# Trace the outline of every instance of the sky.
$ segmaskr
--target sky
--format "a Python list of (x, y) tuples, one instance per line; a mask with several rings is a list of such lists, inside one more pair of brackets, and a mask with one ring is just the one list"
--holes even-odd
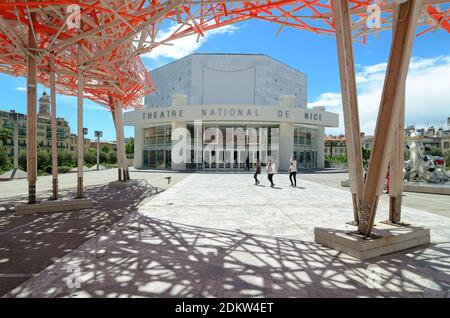
[[(180, 39), (172, 46), (163, 46), (142, 57), (145, 66), (150, 70), (192, 53), (243, 53), (266, 54), (307, 74), (308, 78), (308, 106), (326, 106), (327, 110), (340, 114), (340, 128), (326, 128), (327, 134), (339, 134), (344, 132), (342, 113), (336, 43), (335, 38), (323, 35), (319, 35), (286, 27), (277, 35), (278, 26), (262, 21), (252, 20), (209, 32), (197, 42), (197, 36)], [(450, 117), (450, 35), (442, 30), (425, 34), (415, 39), (406, 86), (406, 125), (414, 125), (418, 127), (431, 126), (447, 128), (447, 117)], [(357, 84), (361, 130), (367, 134), (373, 134), (383, 85), (391, 38), (391, 31), (385, 31), (369, 37), (366, 44), (353, 43), (357, 75)], [(14, 109), (19, 112), (26, 113), (26, 79), (0, 74), (0, 110)], [(88, 128), (88, 138), (93, 138), (94, 130), (103, 130), (103, 140), (116, 140), (111, 114), (107, 109), (85, 99), (84, 126)], [(72, 132), (76, 132), (76, 97), (57, 95), (57, 115), (68, 120)], [(125, 127), (125, 137), (132, 137), (134, 133), (133, 127)], [(38, 96), (46, 89), (39, 85)], [(161, 32), (169, 32), (169, 26)]]

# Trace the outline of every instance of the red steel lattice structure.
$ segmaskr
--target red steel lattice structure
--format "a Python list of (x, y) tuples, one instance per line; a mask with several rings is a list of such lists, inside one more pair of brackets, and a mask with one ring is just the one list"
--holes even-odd
[[(143, 96), (151, 92), (153, 87), (139, 55), (150, 51), (160, 45), (170, 45), (170, 42), (182, 37), (194, 34), (202, 36), (210, 30), (251, 19), (258, 19), (279, 24), (279, 30), (286, 26), (319, 34), (334, 35), (335, 31), (332, 7), (332, 1), (314, 0), (293, 1), (289, 0), (258, 1), (212, 0), (176, 0), (170, 1), (124, 0), (87, 0), (81, 1), (69, 0), (21, 1), (5, 0), (0, 5), (0, 71), (16, 76), (26, 76), (26, 62), (27, 54), (36, 54), (39, 60), (38, 81), (48, 86), (49, 78), (49, 54), (53, 51), (56, 55), (57, 89), (60, 94), (76, 95), (77, 43), (82, 44), (85, 85), (84, 95), (102, 105), (109, 106), (109, 95), (120, 97), (125, 107), (139, 107)], [(353, 22), (353, 40), (364, 42), (368, 34), (391, 28), (392, 1), (349, 0)], [(430, 32), (439, 28), (450, 32), (450, 10), (445, 1), (424, 1), (422, 12), (424, 29), (419, 34)], [(373, 29), (367, 27), (368, 7), (377, 2), (382, 10), (379, 28)], [(67, 10), (68, 6), (76, 4), (80, 7), (81, 28), (69, 30), (67, 22), (72, 12)], [(25, 47), (31, 13), (36, 13), (36, 20), (31, 23), (38, 48), (36, 52), (31, 52)], [(170, 23), (179, 25), (174, 31), (163, 38), (158, 37), (159, 31)]]

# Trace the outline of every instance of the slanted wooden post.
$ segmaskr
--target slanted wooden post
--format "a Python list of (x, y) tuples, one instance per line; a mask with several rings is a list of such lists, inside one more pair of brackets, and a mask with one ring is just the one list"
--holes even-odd
[(358, 213), (364, 185), (363, 182), (361, 136), (360, 131), (355, 72), (350, 21), (350, 16), (347, 1), (333, 1), (333, 9), (335, 21), (336, 37), (339, 65), (342, 100), (344, 119), (348, 165), (350, 182), (350, 188), (353, 200), (354, 217), (354, 221), (357, 225), (359, 221)]
[(83, 189), (83, 177), (84, 155), (84, 141), (83, 118), (83, 92), (84, 76), (82, 66), (82, 51), (81, 44), (78, 44), (78, 93), (77, 97), (78, 101), (78, 107), (77, 138), (77, 198), (84, 198)]
[[(389, 164), (389, 222), (396, 224), (400, 223), (401, 219), (401, 207), (403, 191), (403, 178), (404, 156), (404, 133), (405, 111), (405, 89), (406, 83), (404, 83), (400, 89), (398, 102), (399, 112), (397, 122), (395, 126), (395, 131), (392, 142), (391, 158)], [(393, 2), (393, 18), (398, 18), (397, 12), (399, 8), (397, 2)], [(395, 32), (395, 24), (393, 27), (393, 32)]]
[(52, 137), (51, 142), (52, 172), (52, 182), (53, 194), (52, 199), (58, 199), (58, 168), (57, 145), (57, 133), (56, 110), (56, 99), (55, 76), (55, 56), (53, 52), (50, 55), (50, 86), (51, 108), (51, 135)]
[(395, 26), (387, 69), (376, 126), (374, 140), (368, 169), (367, 178), (364, 189), (360, 215), (359, 232), (367, 236), (372, 232), (378, 200), (383, 186), (389, 160), (391, 152), (389, 142), (394, 138), (392, 138), (399, 115), (400, 110), (399, 103), (406, 78), (416, 26), (421, 7), (422, 0), (408, 0), (399, 4), (399, 7), (394, 20)]
[(391, 157), (389, 165), (389, 221), (396, 224), (400, 223), (401, 219), (401, 207), (403, 191), (403, 178), (404, 156), (404, 133), (405, 99), (405, 85), (402, 86), (398, 102), (399, 111), (391, 148)]
[(28, 193), (29, 193), (28, 203), (32, 204), (36, 202), (36, 192), (37, 170), (37, 115), (36, 111), (37, 97), (37, 68), (36, 53), (37, 55), (36, 47), (37, 45), (35, 35), (33, 29), (33, 24), (36, 18), (36, 12), (30, 12), (30, 23), (28, 29), (28, 49), (31, 54), (28, 54), (27, 67), (28, 74), (27, 79), (27, 177), (29, 185)]

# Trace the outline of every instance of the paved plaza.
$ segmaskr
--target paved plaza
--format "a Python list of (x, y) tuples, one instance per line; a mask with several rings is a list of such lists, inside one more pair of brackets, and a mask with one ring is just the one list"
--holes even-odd
[[(51, 218), (90, 219), (107, 213), (108, 207), (117, 212), (126, 209), (121, 220), (93, 233), (79, 248), (73, 248), (64, 256), (48, 261), (50, 265), (7, 293), (5, 297), (278, 297), (448, 297), (450, 288), (450, 219), (445, 216), (405, 206), (403, 210), (404, 221), (430, 227), (432, 244), (364, 262), (314, 243), (313, 230), (315, 226), (353, 230), (352, 226), (344, 224), (352, 218), (351, 196), (347, 189), (326, 185), (321, 173), (301, 176), (297, 189), (289, 187), (288, 175), (275, 175), (276, 188), (270, 188), (263, 173), (261, 186), (254, 186), (251, 174), (173, 174), (174, 184), (158, 194), (148, 197), (152, 178), (156, 181), (166, 180), (162, 173), (156, 178), (154, 173), (136, 172), (132, 176), (142, 178), (136, 188), (125, 191), (123, 197), (103, 207), (100, 215), (86, 210), (65, 214), (41, 216), (34, 229), (40, 236), (30, 232), (28, 240), (33, 243), (20, 253), (31, 253), (45, 243), (44, 235), (53, 231), (77, 233), (75, 229), (66, 230), (63, 226), (45, 227)], [(380, 199), (377, 220), (387, 219), (387, 195)], [(3, 230), (2, 239), (9, 239), (7, 246), (11, 246), (15, 238), (7, 238), (7, 231)], [(0, 256), (0, 270), (5, 273), (4, 256)], [(55, 246), (65, 244), (69, 237), (64, 236)], [(19, 271), (18, 263), (9, 272)], [(446, 200), (450, 204), (448, 197), (436, 196), (441, 200)], [(135, 202), (128, 208), (126, 201)], [(312, 182), (315, 174), (319, 182)], [(15, 233), (20, 237), (19, 228)]]
[[(176, 183), (188, 175), (168, 172), (159, 173), (137, 172), (132, 174), (141, 180), (128, 191), (118, 188), (111, 188), (106, 184), (117, 179), (117, 169), (85, 172), (86, 196), (93, 199), (93, 208), (79, 211), (19, 216), (14, 214), (14, 206), (18, 203), (25, 203), (27, 199), (26, 191), (28, 186), (26, 179), (0, 182), (0, 296), (33, 276), (60, 258), (95, 236), (106, 231), (115, 223), (131, 212), (136, 211), (137, 207)], [(76, 193), (76, 173), (60, 174), (59, 180), (61, 191), (60, 198), (73, 198)], [(38, 178), (37, 187), (39, 200), (51, 197), (52, 176), (43, 176)]]

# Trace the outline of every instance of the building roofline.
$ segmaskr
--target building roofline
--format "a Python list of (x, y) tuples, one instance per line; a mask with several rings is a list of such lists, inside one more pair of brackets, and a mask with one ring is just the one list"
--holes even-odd
[(183, 57), (182, 58), (171, 61), (152, 70), (146, 69), (149, 73), (162, 68), (179, 61), (190, 57), (196, 55), (224, 55), (239, 56), (237, 55), (246, 56), (263, 56), (275, 61), (299, 73), (300, 73), (306, 77), (309, 77), (306, 73), (301, 71), (296, 68), (269, 55), (261, 53), (225, 53), (221, 52), (217, 53), (213, 52), (213, 53), (200, 52), (198, 53), (192, 53)]

